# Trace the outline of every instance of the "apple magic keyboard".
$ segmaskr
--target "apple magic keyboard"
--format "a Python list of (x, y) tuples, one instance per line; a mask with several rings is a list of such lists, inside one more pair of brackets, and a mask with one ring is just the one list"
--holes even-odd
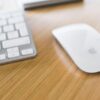
[(25, 14), (24, 16), (23, 12), (10, 12), (8, 13), (1, 13), (0, 16), (0, 64), (9, 62), (23, 59), (31, 57), (34, 57), (36, 54), (36, 49), (33, 41), (32, 40), (32, 34), (28, 27), (27, 26), (25, 19)]

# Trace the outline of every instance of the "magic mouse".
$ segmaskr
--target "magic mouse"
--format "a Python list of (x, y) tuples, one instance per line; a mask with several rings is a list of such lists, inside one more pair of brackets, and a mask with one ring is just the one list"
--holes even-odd
[(98, 32), (93, 28), (90, 26), (86, 24), (73, 24), (71, 25), (65, 26), (54, 30), (52, 31), (53, 35), (64, 49), (69, 55), (72, 59), (75, 64), (76, 64), (78, 68), (85, 72), (89, 73), (93, 73), (100, 72), (100, 36), (99, 32)]

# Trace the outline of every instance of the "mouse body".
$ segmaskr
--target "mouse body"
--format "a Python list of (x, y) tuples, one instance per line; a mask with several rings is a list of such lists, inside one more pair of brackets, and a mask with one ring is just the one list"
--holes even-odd
[(95, 73), (100, 71), (100, 36), (99, 32), (98, 32), (93, 28), (90, 26), (86, 24), (74, 24), (66, 26), (53, 30), (53, 35), (64, 49), (67, 52), (74, 62), (78, 67), (80, 69), (85, 72), (90, 73)]

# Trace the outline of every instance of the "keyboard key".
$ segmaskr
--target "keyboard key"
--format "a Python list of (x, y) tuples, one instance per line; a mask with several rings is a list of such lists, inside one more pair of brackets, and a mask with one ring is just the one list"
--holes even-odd
[(1, 13), (0, 15), (0, 19), (4, 19), (3, 20), (7, 19), (11, 17), (9, 13)]
[(19, 23), (24, 21), (24, 18), (20, 16), (21, 17), (17, 16), (19, 17), (15, 17), (8, 19), (8, 23), (11, 24)]
[(26, 28), (26, 24), (23, 22), (15, 24), (16, 29), (19, 29), (17, 30), (24, 28)]
[(0, 26), (0, 35), (2, 32), (2, 28)]
[(6, 40), (6, 35), (7, 34), (3, 33), (1, 34), (0, 35), (0, 41), (2, 41)]
[(19, 50), (18, 47), (13, 48), (7, 49), (8, 57), (9, 58), (17, 57), (21, 54), (19, 54)]
[(3, 48), (8, 48), (16, 46), (27, 45), (25, 44), (30, 44), (30, 38), (28, 37), (23, 37), (19, 38), (10, 40), (3, 41), (2, 44)]
[(21, 51), (22, 55), (26, 55), (33, 54), (33, 49), (31, 48), (27, 49), (25, 49)]
[(7, 21), (5, 20), (0, 20), (0, 26), (2, 26), (7, 25)]
[(19, 30), (20, 35), (23, 36), (27, 36), (28, 34), (28, 30), (27, 32), (26, 28), (23, 28)]
[(15, 12), (10, 15), (13, 17), (19, 16), (17, 17), (22, 16), (23, 16), (23, 13), (17, 12), (15, 14)]
[(0, 51), (1, 49), (1, 42), (0, 44)]
[(18, 31), (15, 31), (7, 33), (8, 39), (11, 39), (18, 38), (19, 34), (18, 36)]
[(0, 60), (2, 60), (6, 59), (6, 55), (4, 54), (0, 54)]
[(7, 25), (9, 26), (4, 26), (3, 30), (4, 28), (4, 32), (7, 32), (14, 31), (14, 26), (12, 25)]
[(18, 29), (21, 36), (27, 36), (29, 34), (26, 27), (25, 23), (20, 23), (15, 25), (16, 29)]

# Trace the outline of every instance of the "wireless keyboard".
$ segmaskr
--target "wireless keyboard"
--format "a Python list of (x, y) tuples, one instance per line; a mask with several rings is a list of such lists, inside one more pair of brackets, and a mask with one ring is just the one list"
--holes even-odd
[(34, 44), (32, 40), (32, 35), (28, 28), (27, 29), (27, 24), (25, 22), (25, 17), (24, 13), (20, 12), (11, 12), (7, 13), (4, 13), (0, 14), (0, 64), (9, 62), (23, 59), (31, 57), (34, 57), (36, 54), (36, 49)]

